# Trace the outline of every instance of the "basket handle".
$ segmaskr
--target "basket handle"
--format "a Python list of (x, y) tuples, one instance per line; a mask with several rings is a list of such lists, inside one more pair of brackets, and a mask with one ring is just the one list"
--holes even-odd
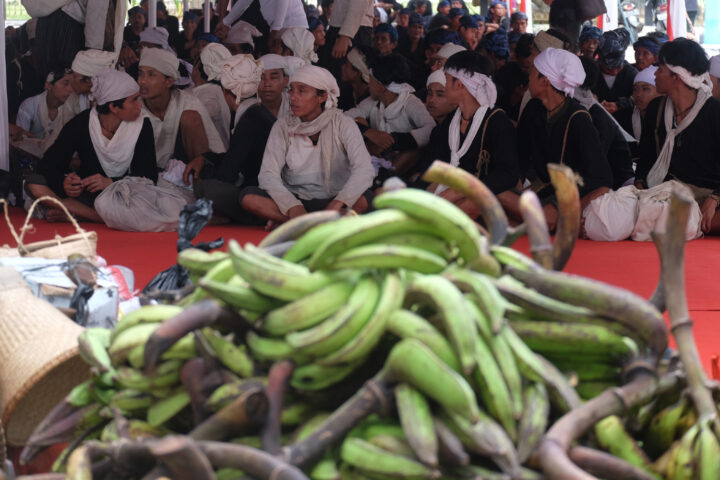
[[(13, 233), (18, 243), (18, 249), (21, 250), (25, 248), (22, 241), (26, 232), (29, 230), (35, 228), (29, 223), (36, 206), (41, 202), (46, 201), (50, 201), (56, 204), (63, 211), (78, 233), (82, 235), (86, 242), (88, 242), (87, 237), (87, 232), (83, 229), (61, 201), (56, 198), (49, 196), (42, 196), (34, 201), (29, 210), (24, 224), (20, 230), (20, 236), (19, 238)], [(6, 209), (6, 216), (7, 214), (7, 207)]]
[(4, 211), (4, 216), (10, 231), (13, 237), (16, 241), (19, 247), (21, 239), (19, 238), (9, 217), (7, 200), (3, 199), (0, 199), (0, 203), (2, 203)]

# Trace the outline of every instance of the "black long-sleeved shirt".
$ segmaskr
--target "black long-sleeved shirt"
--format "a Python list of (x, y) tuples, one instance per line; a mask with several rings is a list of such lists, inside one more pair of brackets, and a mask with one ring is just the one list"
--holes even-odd
[[(714, 193), (720, 194), (720, 160), (717, 155), (720, 150), (720, 101), (711, 97), (700, 110), (693, 122), (676, 137), (667, 179), (674, 177), (683, 182), (700, 187), (712, 189)], [(667, 135), (664, 123), (664, 107), (666, 101), (672, 101), (667, 97), (659, 97), (649, 103), (644, 119), (640, 145), (640, 159), (637, 166), (636, 178), (645, 181), (663, 146)]]
[(631, 151), (628, 143), (618, 127), (603, 107), (596, 104), (591, 107), (589, 111), (594, 125), (598, 132), (601, 145), (612, 171), (613, 179), (613, 189), (617, 189), (623, 186), (623, 184), (634, 176)]
[(631, 97), (633, 92), (633, 85), (634, 79), (638, 72), (636, 68), (625, 61), (622, 69), (616, 77), (612, 87), (608, 86), (602, 74), (599, 75), (595, 86), (592, 90), (597, 96), (599, 102), (607, 101), (616, 103), (619, 109), (625, 108), (632, 105)]
[[(80, 166), (75, 173), (82, 178), (97, 174), (107, 176), (102, 167), (93, 146), (89, 131), (89, 122), (90, 108), (80, 113), (66, 124), (59, 134), (57, 139), (47, 151), (38, 165), (38, 173), (44, 176), (48, 186), (60, 197), (67, 197), (63, 186), (64, 176), (70, 172), (70, 164), (76, 151), (80, 160)], [(157, 183), (158, 175), (155, 153), (153, 130), (150, 120), (145, 118), (136, 144), (134, 153), (128, 172), (123, 176), (135, 176), (148, 178)], [(117, 180), (122, 177), (111, 178)]]

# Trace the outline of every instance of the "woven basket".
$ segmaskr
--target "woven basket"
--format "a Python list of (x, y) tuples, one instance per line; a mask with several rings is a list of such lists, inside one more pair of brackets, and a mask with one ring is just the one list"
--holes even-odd
[(77, 337), (84, 329), (71, 321), (49, 303), (34, 296), (21, 275), (11, 267), (0, 267), (0, 416), (8, 445), (23, 446), (36, 426), (58, 402), (62, 400), (73, 387), (89, 378), (89, 369), (78, 354)]
[[(30, 207), (24, 224), (21, 228), (19, 237), (17, 234), (9, 218), (6, 201), (0, 199), (3, 206), (6, 220), (11, 233), (18, 245), (17, 249), (7, 246), (0, 247), (0, 257), (15, 257), (19, 256), (36, 257), (51, 259), (65, 259), (72, 254), (79, 254), (91, 260), (95, 259), (97, 248), (97, 232), (88, 232), (81, 228), (74, 218), (60, 201), (53, 197), (45, 196), (36, 200)], [(30, 223), (34, 210), (43, 201), (54, 202), (66, 215), (78, 233), (64, 237), (56, 235), (54, 239), (26, 244), (22, 242), (28, 230), (32, 231), (33, 227)]]

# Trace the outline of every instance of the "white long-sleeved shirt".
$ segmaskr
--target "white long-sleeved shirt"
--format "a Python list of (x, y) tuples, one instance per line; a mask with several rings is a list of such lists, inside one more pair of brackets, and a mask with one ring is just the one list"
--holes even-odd
[(374, 14), (374, 0), (335, 0), (333, 7), (332, 14), (329, 20), (329, 25), (340, 29), (339, 34), (353, 39), (361, 26), (373, 27)]
[[(304, 28), (308, 28), (307, 18), (301, 0), (260, 0), (260, 5), (261, 13), (269, 25), (271, 31), (275, 31), (293, 27)], [(248, 7), (252, 4), (252, 0), (238, 0), (233, 6), (230, 12), (224, 17), (223, 21), (227, 26), (231, 26), (236, 20), (238, 20)]]

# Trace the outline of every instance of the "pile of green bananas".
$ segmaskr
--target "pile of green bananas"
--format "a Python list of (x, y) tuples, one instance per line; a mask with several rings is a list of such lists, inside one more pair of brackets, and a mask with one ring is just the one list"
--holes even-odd
[[(92, 366), (93, 378), (78, 387), (39, 425), (22, 455), (25, 462), (45, 446), (64, 441), (72, 442), (55, 464), (71, 478), (91, 478), (100, 472), (126, 478), (147, 478), (163, 470), (179, 477), (176, 456), (197, 458), (195, 478), (276, 477), (269, 459), (245, 452), (232, 461), (215, 451), (217, 441), (270, 452), (289, 469), (302, 468), (284, 478), (340, 479), (435, 478), (543, 478), (536, 451), (552, 423), (645, 368), (654, 372), (667, 346), (667, 331), (661, 313), (653, 305), (631, 293), (590, 280), (544, 269), (534, 260), (506, 246), (494, 245), (457, 206), (422, 190), (400, 189), (377, 196), (372, 214), (340, 217), (336, 212), (318, 212), (296, 218), (277, 228), (258, 246), (230, 241), (228, 253), (184, 250), (177, 262), (187, 268), (198, 288), (177, 305), (148, 305), (121, 318), (115, 331), (88, 328), (79, 339), (81, 355)], [(709, 420), (698, 422), (693, 406), (682, 393), (682, 381), (624, 415), (597, 418), (592, 432), (583, 438), (576, 463), (609, 478), (620, 470), (634, 478), (720, 478), (720, 472), (707, 466), (720, 450)], [(192, 455), (169, 455), (153, 441), (180, 434), (197, 443)], [(127, 441), (138, 444), (134, 467), (127, 464)]]

